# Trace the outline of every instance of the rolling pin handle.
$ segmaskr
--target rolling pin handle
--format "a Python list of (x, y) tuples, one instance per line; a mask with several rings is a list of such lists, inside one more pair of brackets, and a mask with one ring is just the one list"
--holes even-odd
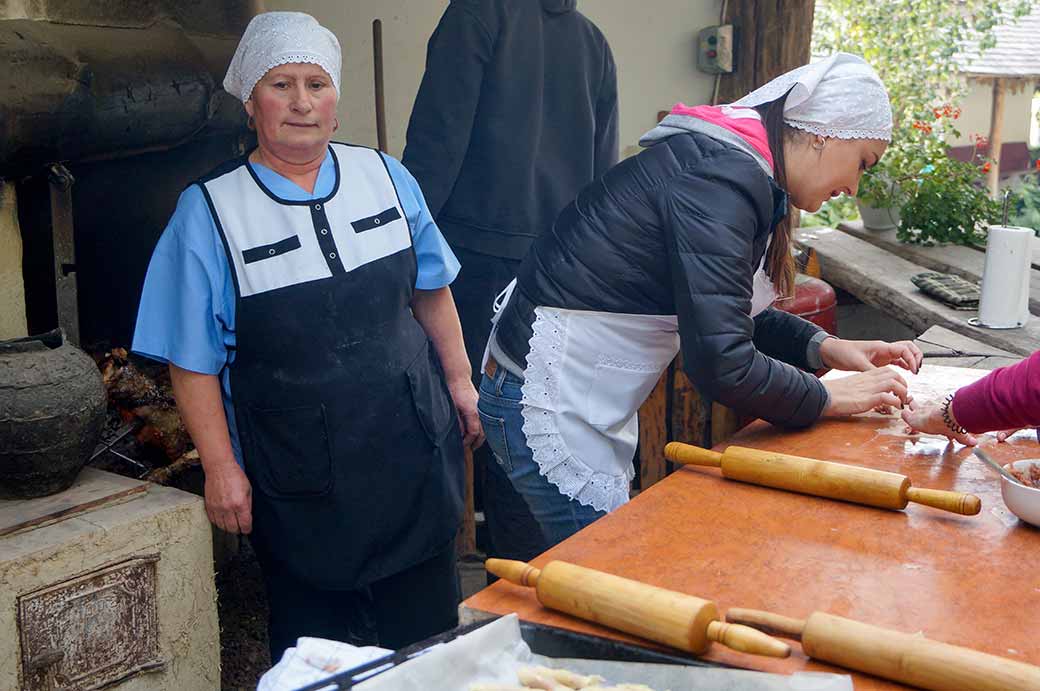
[(906, 497), (909, 501), (963, 515), (977, 515), (981, 509), (981, 501), (977, 496), (958, 492), (911, 487), (907, 491)]
[(535, 587), (540, 576), (540, 570), (522, 561), (493, 558), (488, 558), (485, 563), (486, 570), (492, 574), (515, 584), (527, 587)]
[(665, 447), (665, 457), (670, 461), (685, 465), (692, 465), (721, 467), (723, 455), (717, 452), (680, 442), (669, 442)]
[(727, 622), (745, 625), (770, 634), (782, 636), (796, 640), (800, 640), (806, 625), (806, 621), (783, 616), (760, 610), (740, 608), (730, 608), (725, 616)]
[(748, 626), (717, 621), (713, 621), (708, 624), (707, 638), (732, 649), (751, 654), (782, 658), (788, 657), (792, 651), (789, 645), (755, 629)]

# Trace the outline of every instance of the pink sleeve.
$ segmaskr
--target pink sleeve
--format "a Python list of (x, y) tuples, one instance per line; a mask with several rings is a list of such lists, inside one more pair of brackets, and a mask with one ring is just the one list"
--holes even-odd
[(982, 379), (957, 391), (952, 404), (953, 413), (958, 423), (972, 433), (976, 433), (1022, 427), (1040, 427), (1040, 350), (1015, 365), (995, 370)]

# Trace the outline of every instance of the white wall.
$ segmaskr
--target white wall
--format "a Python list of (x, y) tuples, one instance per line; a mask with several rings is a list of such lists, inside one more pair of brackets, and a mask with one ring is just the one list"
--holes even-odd
[[(426, 44), (448, 2), (444, 0), (264, 0), (266, 10), (292, 10), (309, 12), (337, 35), (344, 50), (339, 138), (370, 146), (376, 145), (372, 44), (372, 20), (382, 19), (388, 147), (390, 153), (399, 157), (404, 147), (407, 123), (424, 68)], [(639, 136), (656, 123), (656, 114), (681, 100), (690, 105), (709, 102), (715, 81), (711, 76), (695, 70), (694, 38), (700, 28), (717, 23), (721, 0), (655, 0), (650, 11), (646, 6), (626, 0), (579, 0), (579, 9), (600, 27), (611, 45), (619, 71), (620, 145), (623, 156), (633, 152)]]
[[(969, 80), (968, 92), (960, 105), (962, 112), (961, 117), (954, 123), (961, 134), (961, 138), (950, 143), (954, 146), (972, 145), (971, 136), (977, 134), (989, 137), (992, 108), (992, 84)], [(1005, 92), (1003, 128), (1002, 138), (1004, 143), (1029, 141), (1032, 111), (1033, 88), (1027, 88), (1014, 93), (1010, 89)]]

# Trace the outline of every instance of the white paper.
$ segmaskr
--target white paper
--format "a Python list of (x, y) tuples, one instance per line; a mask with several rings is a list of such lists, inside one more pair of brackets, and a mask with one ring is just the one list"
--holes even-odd
[(792, 675), (778, 675), (720, 668), (591, 660), (551, 658), (533, 654), (521, 636), (518, 617), (513, 613), (501, 618), (364, 682), (355, 687), (359, 691), (467, 691), (475, 683), (517, 684), (517, 669), (532, 664), (565, 669), (588, 675), (596, 674), (605, 678), (607, 684), (643, 683), (658, 691), (853, 691), (850, 676), (819, 673), (800, 673)]

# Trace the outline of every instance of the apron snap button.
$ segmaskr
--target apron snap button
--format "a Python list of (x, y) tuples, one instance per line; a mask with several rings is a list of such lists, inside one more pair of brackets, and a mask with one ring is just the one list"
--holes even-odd
[(379, 225), (381, 221), (380, 220), (379, 218), (375, 218), (373, 221), (373, 222), (375, 225)]
[(328, 230), (324, 228), (320, 231), (322, 235), (327, 235), (328, 231)]
[(269, 249), (269, 254), (270, 256), (274, 256), (276, 254), (276, 250), (274, 249)]
[(316, 209), (314, 210), (321, 210), (321, 204), (315, 204), (314, 208)]
[(329, 254), (330, 259), (334, 259), (336, 258), (336, 254), (337, 253), (333, 252)]

